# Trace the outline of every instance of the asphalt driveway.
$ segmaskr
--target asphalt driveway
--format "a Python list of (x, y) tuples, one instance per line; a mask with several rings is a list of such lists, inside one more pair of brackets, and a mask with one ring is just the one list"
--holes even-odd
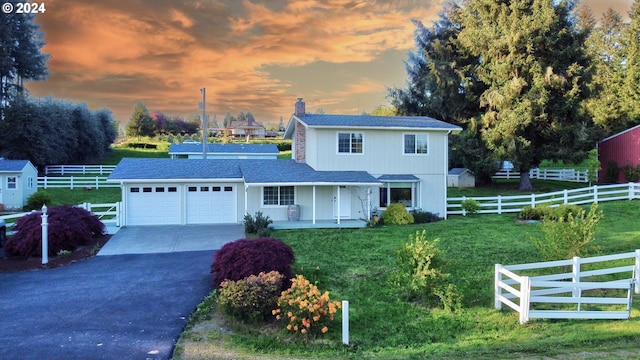
[[(180, 246), (174, 245), (173, 250), (155, 253), (103, 255), (64, 267), (30, 272), (0, 274), (0, 347), (3, 359), (169, 359), (179, 335), (196, 306), (210, 291), (211, 276), (209, 271), (215, 250), (182, 251)], [(149, 241), (152, 231), (148, 231), (145, 236), (128, 237), (131, 240)], [(215, 237), (215, 231), (205, 238)]]

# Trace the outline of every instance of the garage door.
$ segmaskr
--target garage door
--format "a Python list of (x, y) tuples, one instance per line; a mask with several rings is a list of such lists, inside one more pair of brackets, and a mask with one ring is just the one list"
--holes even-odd
[(126, 214), (128, 225), (151, 225), (174, 224), (179, 224), (181, 219), (180, 212), (180, 203), (179, 188), (174, 185), (160, 185), (150, 185), (132, 186), (128, 188), (127, 195), (128, 196)]
[(236, 192), (236, 186), (232, 184), (190, 184), (186, 186), (186, 224), (237, 223)]

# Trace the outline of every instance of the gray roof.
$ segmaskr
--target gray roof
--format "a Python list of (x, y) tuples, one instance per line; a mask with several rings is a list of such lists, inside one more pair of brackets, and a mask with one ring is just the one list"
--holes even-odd
[(241, 179), (242, 175), (236, 159), (220, 159), (216, 160), (212, 159), (207, 160), (199, 159), (185, 160), (161, 158), (163, 159), (147, 158), (123, 158), (110, 175), (107, 180), (152, 180), (173, 179), (177, 180), (196, 179)]
[(191, 160), (138, 158), (123, 158), (107, 179), (111, 181), (130, 180), (184, 180), (201, 179), (205, 180), (230, 179), (244, 180), (247, 184), (265, 184), (276, 183), (280, 184), (321, 183), (344, 184), (369, 184), (376, 185), (380, 182), (365, 171), (316, 171), (308, 165), (290, 160), (264, 159), (195, 159)]
[(452, 168), (452, 169), (448, 171), (448, 175), (461, 175), (466, 172), (472, 173), (469, 169), (465, 168)]
[(241, 163), (241, 167), (245, 182), (249, 184), (254, 183), (275, 183), (284, 184), (289, 183), (293, 184), (306, 183), (310, 184), (315, 183), (331, 183), (348, 184), (352, 183), (369, 184), (379, 184), (378, 180), (365, 171), (317, 171), (308, 165), (303, 163), (298, 163), (293, 160), (252, 160), (251, 162)]
[[(207, 153), (211, 154), (217, 153), (224, 154), (278, 154), (279, 150), (275, 144), (207, 144)], [(186, 154), (191, 153), (193, 154), (202, 153), (202, 144), (172, 144), (169, 149), (169, 154), (175, 154), (182, 153)]]
[[(293, 116), (292, 120), (297, 119), (310, 127), (329, 128), (370, 128), (393, 129), (415, 129), (445, 131), (456, 130), (463, 130), (458, 126), (429, 117), (423, 116), (383, 116), (361, 115), (338, 115), (316, 114), (306, 114), (303, 116)], [(292, 126), (288, 126), (284, 136), (291, 137), (293, 132)]]
[(14, 160), (0, 159), (0, 172), (19, 172), (23, 170), (27, 165), (30, 162), (27, 160)]
[(415, 176), (416, 175), (406, 174), (386, 174), (379, 177), (378, 176), (378, 180), (383, 181), (419, 181), (420, 179)]

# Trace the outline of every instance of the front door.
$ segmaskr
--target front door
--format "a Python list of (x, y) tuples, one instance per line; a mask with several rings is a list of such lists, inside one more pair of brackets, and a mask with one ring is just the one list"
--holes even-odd
[[(350, 188), (343, 186), (334, 187), (333, 202), (333, 218), (337, 219), (339, 214), (340, 219), (351, 219), (351, 195)], [(339, 196), (339, 201), (337, 200)]]

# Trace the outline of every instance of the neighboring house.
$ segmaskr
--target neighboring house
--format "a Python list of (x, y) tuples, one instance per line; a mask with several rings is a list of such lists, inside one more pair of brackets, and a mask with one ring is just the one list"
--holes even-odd
[[(279, 151), (275, 144), (207, 144), (207, 152), (206, 159), (277, 159)], [(172, 144), (169, 149), (169, 154), (171, 158), (184, 159), (203, 159), (203, 149), (201, 143), (193, 144), (184, 144)]]
[[(621, 169), (627, 165), (635, 167), (640, 166), (640, 125), (639, 125), (604, 139), (598, 143), (598, 158), (602, 169), (598, 173), (598, 182), (606, 182), (606, 173), (611, 161), (615, 161), (617, 167)], [(618, 182), (626, 182), (624, 171), (618, 173)]]
[(264, 138), (266, 134), (266, 131), (263, 125), (254, 121), (250, 119), (245, 121), (236, 121), (231, 124), (228, 129), (233, 136), (240, 137), (245, 137), (247, 140), (252, 137), (255, 138)]
[(427, 117), (389, 117), (334, 115), (305, 115), (304, 102), (299, 100), (283, 137), (292, 139), (292, 160), (259, 159), (216, 159), (181, 161), (173, 159), (123, 159), (109, 177), (108, 181), (121, 183), (124, 215), (121, 222), (125, 225), (220, 223), (239, 223), (245, 215), (260, 211), (276, 222), (290, 220), (292, 212), (311, 226), (357, 219), (369, 219), (373, 212), (383, 210), (389, 204), (399, 202), (411, 209), (419, 209), (446, 216), (448, 134), (459, 127)]
[(475, 187), (475, 177), (471, 170), (464, 168), (452, 168), (448, 173), (447, 180), (448, 186), (451, 187), (467, 188), (468, 187)]
[(22, 209), (26, 202), (29, 196), (37, 191), (37, 170), (33, 164), (27, 160), (12, 160), (0, 159), (0, 203), (7, 209)]

